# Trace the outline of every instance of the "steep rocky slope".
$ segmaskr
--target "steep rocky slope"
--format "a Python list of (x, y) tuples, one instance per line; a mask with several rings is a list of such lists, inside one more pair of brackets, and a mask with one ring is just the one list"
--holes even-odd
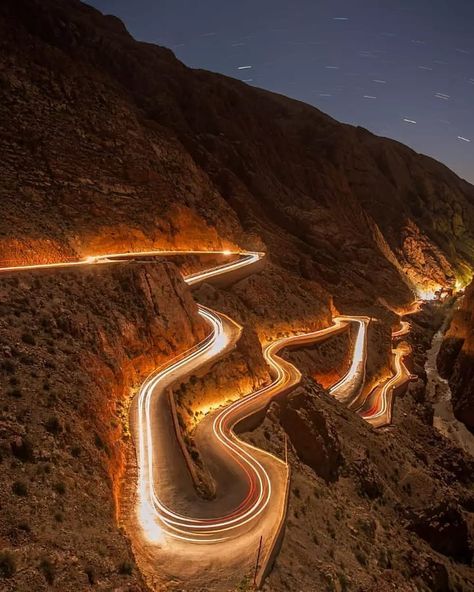
[(453, 411), (456, 418), (464, 423), (474, 433), (474, 297), (474, 282), (466, 288), (465, 293), (454, 312), (452, 320), (444, 338), (438, 359), (438, 366), (441, 375), (449, 380), (452, 396)]
[[(0, 275), (0, 396), (2, 411), (0, 426), (1, 471), (0, 492), (2, 501), (0, 527), (0, 589), (5, 590), (47, 590), (53, 584), (58, 591), (83, 590), (93, 585), (96, 590), (144, 590), (126, 541), (116, 524), (126, 454), (131, 445), (127, 415), (130, 396), (146, 375), (159, 364), (194, 344), (207, 331), (197, 313), (196, 305), (173, 266), (156, 264), (148, 266), (102, 266), (98, 269), (17, 274), (13, 276)], [(6, 580), (4, 570), (9, 564), (12, 572)]]
[(462, 590), (466, 592), (474, 587), (474, 576), (472, 568), (473, 490), (473, 463), (458, 449), (450, 445), (426, 423), (423, 410), (411, 392), (398, 401), (394, 421), (397, 427), (376, 431), (339, 405), (310, 382), (306, 382), (285, 402), (274, 404), (263, 425), (248, 437), (251, 442), (281, 455), (284, 441), (282, 427), (288, 435), (292, 473), (289, 518), (281, 551), (265, 588), (268, 592), (292, 590), (319, 591), (362, 590), (366, 591), (387, 590), (440, 592)]

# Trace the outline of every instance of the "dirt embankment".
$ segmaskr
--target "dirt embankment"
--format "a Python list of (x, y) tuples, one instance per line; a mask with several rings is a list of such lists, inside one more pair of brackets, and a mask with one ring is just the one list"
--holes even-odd
[(52, 583), (60, 591), (82, 590), (92, 586), (98, 590), (125, 589), (144, 589), (126, 540), (117, 525), (125, 457), (131, 442), (127, 427), (127, 411), (131, 395), (150, 370), (202, 338), (207, 330), (197, 312), (195, 303), (175, 268), (168, 264), (103, 266), (81, 269), (0, 275), (0, 398), (2, 402), (2, 417), (0, 424), (2, 517), (0, 531), (3, 554), (11, 563), (13, 576), (2, 581), (5, 590), (47, 590)]

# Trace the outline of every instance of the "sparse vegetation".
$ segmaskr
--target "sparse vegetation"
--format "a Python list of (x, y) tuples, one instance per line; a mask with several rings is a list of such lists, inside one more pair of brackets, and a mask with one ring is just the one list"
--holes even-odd
[(14, 481), (12, 485), (12, 490), (15, 495), (22, 497), (26, 497), (28, 494), (28, 489), (27, 484), (23, 481), (18, 481)]
[(39, 567), (45, 578), (48, 584), (52, 585), (54, 583), (56, 572), (54, 565), (49, 558), (43, 558), (40, 563)]
[(15, 557), (11, 551), (7, 550), (2, 550), (0, 553), (0, 578), (10, 578), (15, 574), (16, 570), (16, 562)]
[(45, 426), (46, 430), (50, 433), (54, 435), (59, 435), (62, 431), (62, 426), (60, 421), (57, 416), (52, 416), (46, 421)]
[(133, 570), (133, 566), (130, 561), (126, 560), (124, 560), (119, 566), (118, 570), (121, 575), (126, 575), (130, 576), (132, 574)]

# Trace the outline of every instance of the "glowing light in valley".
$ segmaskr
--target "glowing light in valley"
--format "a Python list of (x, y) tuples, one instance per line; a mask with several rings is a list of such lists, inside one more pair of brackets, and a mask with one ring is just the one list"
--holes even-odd
[(418, 296), (421, 300), (430, 301), (435, 299), (436, 297), (435, 290), (425, 289), (421, 288), (417, 290), (417, 294)]
[(458, 139), (465, 142), (470, 143), (471, 141), (471, 140), (463, 136), (458, 136), (457, 139)]
[(403, 121), (410, 124), (415, 124), (418, 123), (414, 120), (406, 118), (403, 118)]

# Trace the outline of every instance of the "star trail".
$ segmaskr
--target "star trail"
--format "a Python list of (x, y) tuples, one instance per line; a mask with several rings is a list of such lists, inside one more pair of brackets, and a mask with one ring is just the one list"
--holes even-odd
[(206, 69), (234, 77), (246, 83), (280, 93), (311, 104), (341, 121), (365, 127), (374, 133), (401, 141), (418, 151), (439, 159), (467, 180), (474, 182), (474, 85), (474, 38), (471, 25), (474, 21), (474, 2), (470, 0), (357, 0), (320, 0), (241, 0), (237, 2), (222, 0), (134, 0), (94, 0), (89, 3), (102, 11), (120, 17), (135, 38), (168, 47), (189, 67)]

